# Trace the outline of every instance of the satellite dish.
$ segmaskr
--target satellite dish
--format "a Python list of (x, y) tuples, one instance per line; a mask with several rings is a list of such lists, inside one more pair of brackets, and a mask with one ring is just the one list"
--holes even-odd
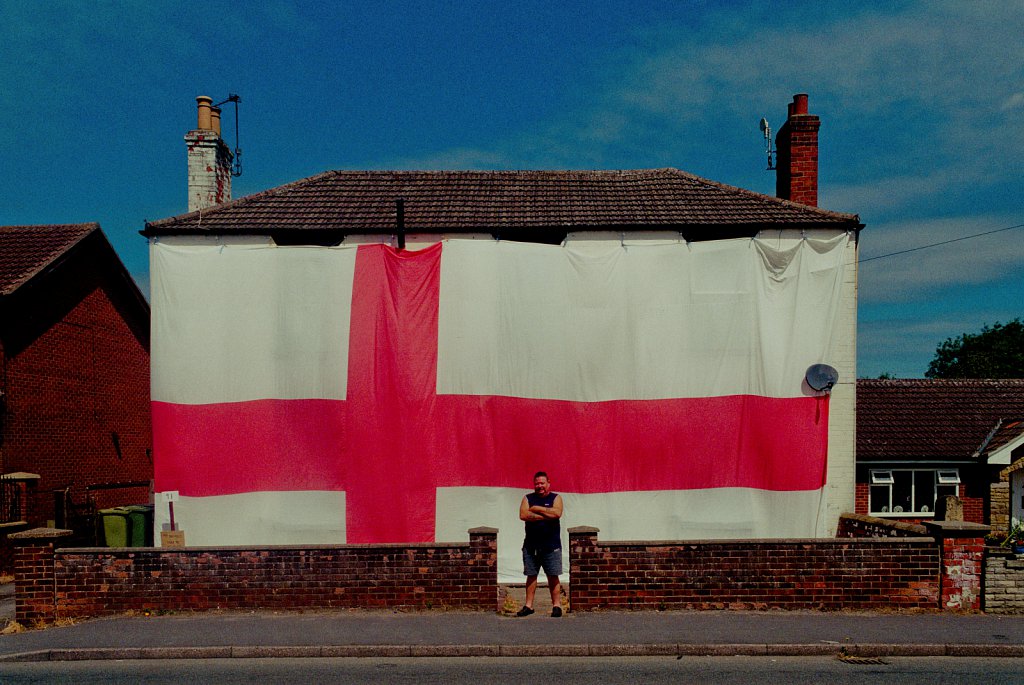
[(809, 367), (806, 372), (805, 379), (808, 385), (816, 391), (829, 393), (839, 378), (839, 372), (833, 367), (826, 364), (816, 364)]
[(759, 126), (762, 133), (766, 133), (769, 129), (768, 122), (766, 118), (761, 118)]

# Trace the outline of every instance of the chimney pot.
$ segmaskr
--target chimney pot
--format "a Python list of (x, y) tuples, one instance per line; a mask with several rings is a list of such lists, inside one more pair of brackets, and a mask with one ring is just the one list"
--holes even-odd
[(791, 115), (808, 115), (808, 95), (805, 93), (793, 95), (793, 103), (791, 111)]
[(211, 118), (212, 98), (208, 96), (196, 96), (198, 110), (197, 125), (197, 129), (202, 130), (213, 130)]
[(219, 138), (221, 134), (221, 107), (211, 107), (211, 129)]

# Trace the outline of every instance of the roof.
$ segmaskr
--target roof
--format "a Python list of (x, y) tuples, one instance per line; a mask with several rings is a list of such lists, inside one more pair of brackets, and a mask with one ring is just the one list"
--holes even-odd
[(315, 230), (342, 233), (394, 233), (396, 225), (396, 199), (403, 198), (406, 233), (485, 232), (559, 228), (563, 230), (611, 229), (630, 230), (747, 227), (860, 228), (858, 215), (832, 212), (721, 184), (673, 168), (648, 170), (588, 171), (330, 171), (221, 205), (147, 224), (143, 235), (200, 234), (264, 234)]
[(857, 384), (857, 461), (894, 460), (971, 460), (984, 443), (984, 453), (991, 453), (1024, 433), (1024, 379), (960, 379), (938, 380), (912, 379), (858, 379)]
[(19, 226), (0, 226), (0, 296), (10, 295), (18, 288), (59, 258), (88, 235), (100, 229), (98, 223)]

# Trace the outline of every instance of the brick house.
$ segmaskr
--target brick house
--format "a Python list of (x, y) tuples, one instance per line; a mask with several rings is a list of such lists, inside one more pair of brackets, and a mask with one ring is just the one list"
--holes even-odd
[(1024, 379), (860, 379), (857, 383), (857, 452), (856, 513), (910, 521), (928, 520), (934, 516), (936, 497), (956, 494), (963, 500), (965, 520), (991, 524), (995, 530), (1005, 530), (1010, 515), (1021, 518), (1024, 481)]
[[(90, 496), (99, 507), (148, 501), (148, 482), (152, 479), (151, 436), (148, 396), (149, 372), (149, 305), (96, 223), (66, 225), (0, 226), (0, 469), (6, 474), (34, 475), (22, 515), (32, 526), (63, 518), (61, 509), (68, 501), (80, 505)], [(87, 490), (88, 486), (135, 483), (134, 487)]]
[[(807, 95), (795, 96), (788, 117), (778, 135), (777, 198), (701, 178), (676, 169), (579, 171), (330, 171), (236, 200), (230, 198), (229, 151), (220, 139), (218, 121), (207, 97), (198, 98), (198, 125), (187, 136), (190, 213), (148, 223), (141, 233), (152, 241), (151, 264), (158, 253), (174, 256), (180, 266), (197, 250), (272, 250), (283, 247), (342, 247), (382, 244), (416, 251), (452, 239), (557, 245), (650, 246), (769, 240), (785, 249), (800, 249), (808, 240), (835, 241), (843, 269), (834, 305), (837, 334), (829, 339), (823, 361), (838, 368), (840, 378), (829, 399), (825, 485), (805, 528), (824, 538), (834, 534), (839, 514), (853, 508), (857, 244), (861, 225), (858, 216), (817, 208), (818, 117), (807, 113)], [(181, 521), (190, 507), (196, 512), (189, 540), (205, 535), (198, 544), (266, 544), (267, 524), (244, 538), (241, 525), (210, 527), (195, 523), (230, 516), (266, 522), (271, 505), (286, 509), (293, 518), (313, 497), (303, 493), (281, 505), (287, 495), (277, 488), (274, 502), (235, 490), (224, 496), (198, 486), (174, 508)], [(157, 396), (158, 356), (188, 345), (207, 328), (193, 322), (179, 328), (196, 332), (169, 343), (162, 329), (154, 329), (154, 406), (176, 415), (194, 406), (207, 406), (215, 400), (179, 401)], [(161, 487), (162, 434), (171, 451), (196, 444), (175, 431), (156, 432), (157, 488)], [(294, 541), (319, 541), (322, 529), (311, 510), (309, 528), (279, 526)], [(293, 277), (284, 279), (268, 270), (264, 283), (276, 278), (289, 285), (261, 299), (276, 302), (281, 291), (300, 292)], [(164, 322), (159, 305), (162, 283), (154, 265), (154, 326)], [(718, 518), (691, 535), (717, 538), (724, 534)], [(217, 281), (228, 286), (260, 268), (255, 266), (229, 277), (218, 271)], [(809, 389), (799, 390), (806, 365), (791, 377), (798, 392), (814, 395)], [(277, 312), (311, 308), (291, 302), (277, 305)], [(521, 522), (493, 523), (503, 530), (521, 530)], [(165, 282), (169, 289), (185, 281), (171, 273)], [(345, 540), (345, 530), (334, 529), (331, 540)], [(239, 514), (249, 500), (254, 502), (251, 513)], [(676, 526), (675, 536), (688, 534)]]

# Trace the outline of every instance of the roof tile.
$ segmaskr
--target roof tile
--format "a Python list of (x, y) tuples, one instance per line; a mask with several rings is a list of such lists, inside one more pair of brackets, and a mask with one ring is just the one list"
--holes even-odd
[(99, 228), (97, 223), (14, 226), (0, 226), (0, 295), (9, 295), (76, 244), (86, 236)]
[(675, 169), (601, 171), (330, 171), (218, 206), (146, 224), (145, 235), (187, 234), (192, 233), (245, 234), (326, 229), (343, 233), (371, 233), (394, 232), (397, 198), (405, 199), (405, 230), (410, 233), (463, 232), (499, 232), (503, 230), (540, 228), (589, 229), (601, 228), (632, 229), (777, 225), (859, 227), (858, 216), (822, 210), (710, 181)]
[(937, 380), (915, 379), (859, 379), (857, 383), (857, 460), (927, 460), (970, 459), (1001, 420), (1002, 424), (989, 443), (986, 452), (996, 449), (1024, 432), (1024, 379), (959, 379)]

